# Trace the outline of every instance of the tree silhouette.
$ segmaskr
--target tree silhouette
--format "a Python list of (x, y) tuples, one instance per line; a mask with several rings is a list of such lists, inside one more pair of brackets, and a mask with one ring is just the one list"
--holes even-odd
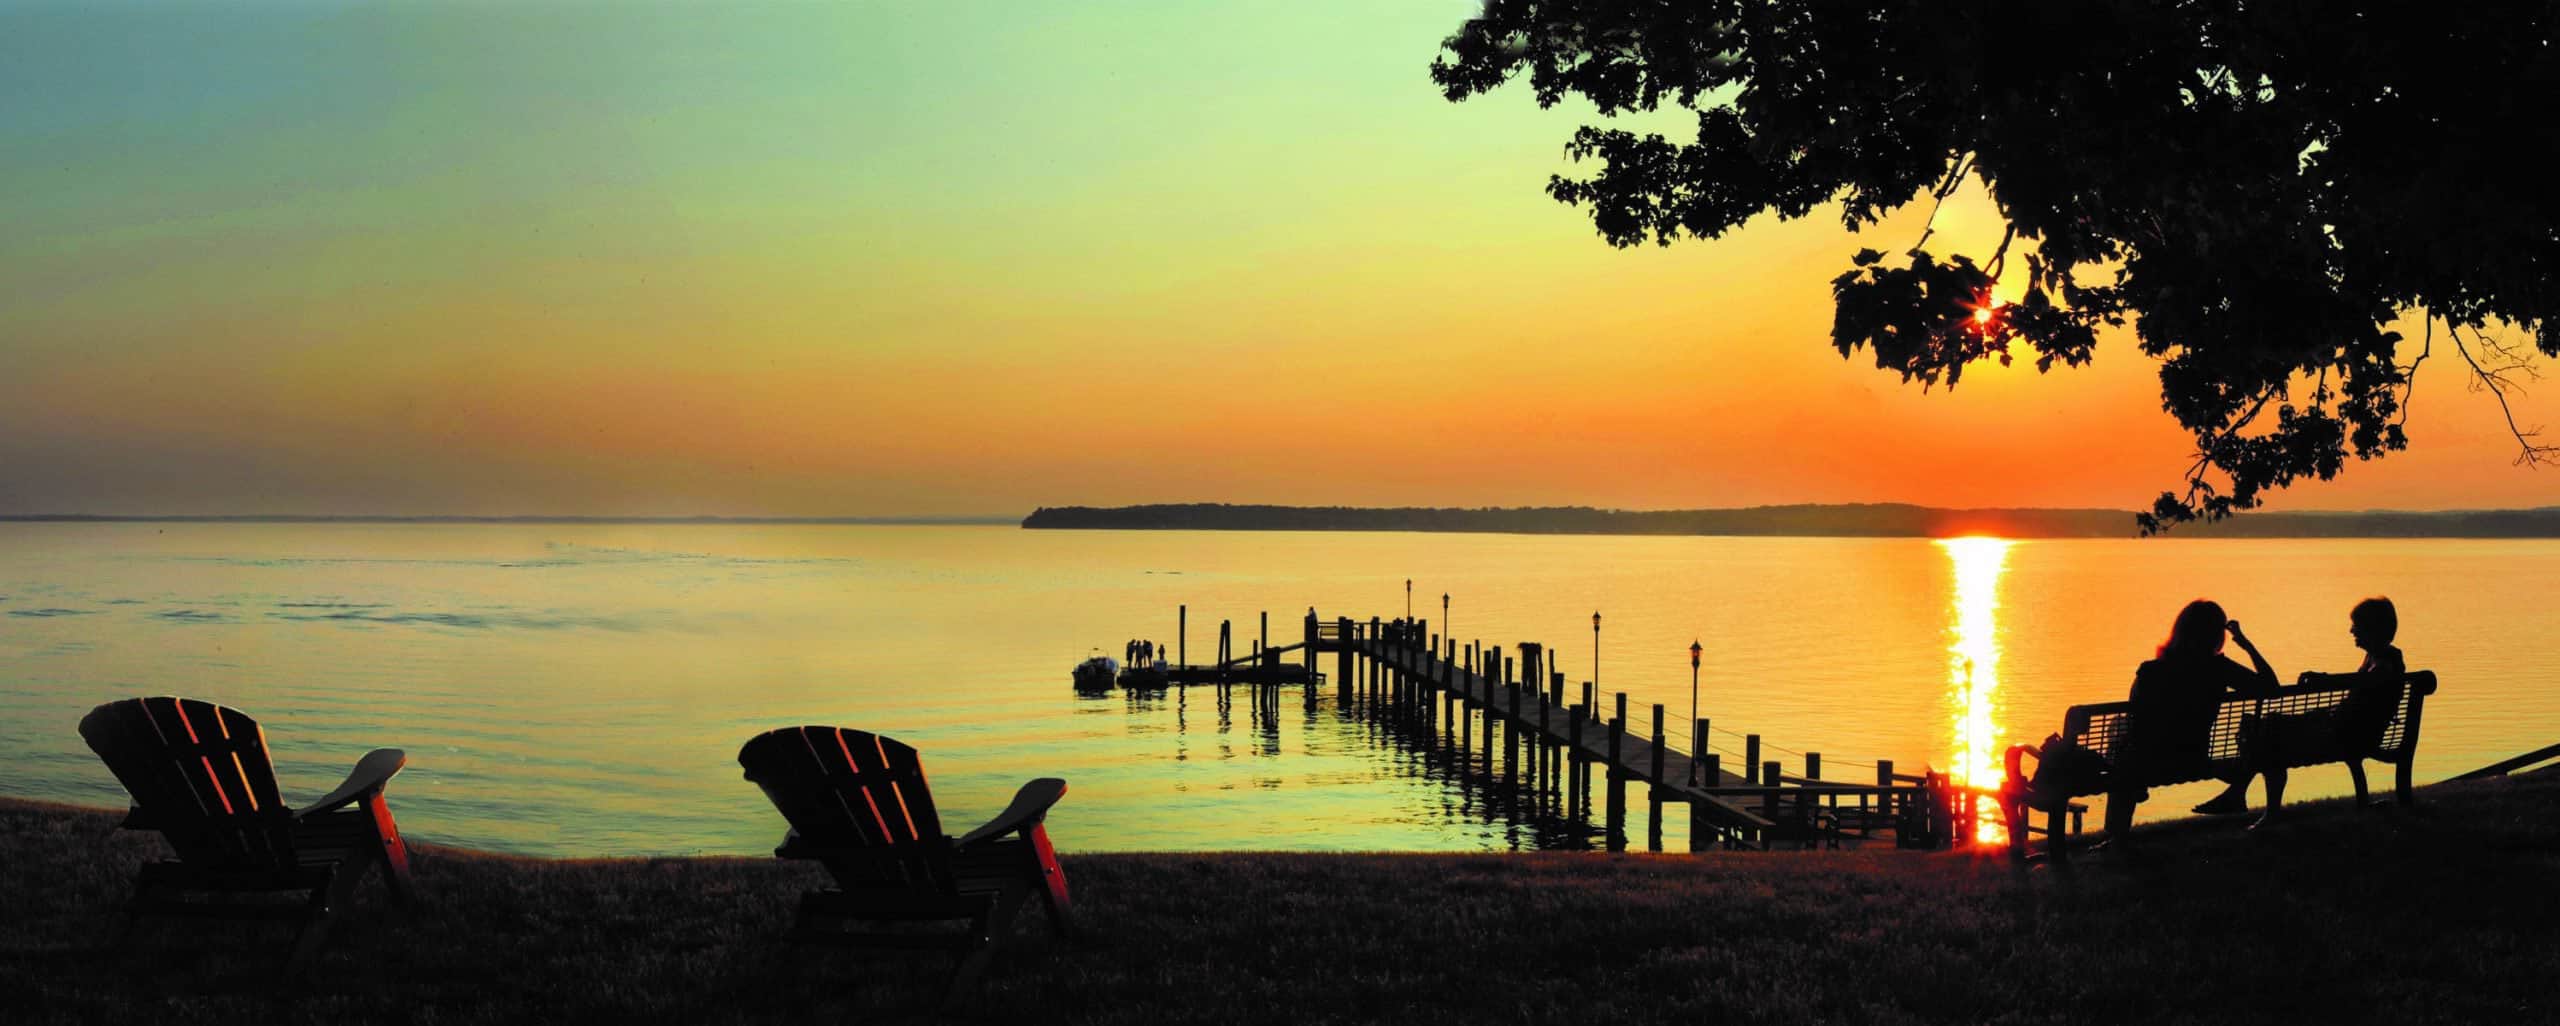
[[(1864, 249), (1836, 279), (1832, 343), (1846, 358), (1862, 347), (1906, 381), (1955, 386), (1969, 363), (2032, 348), (2038, 371), (2088, 362), (2100, 327), (2133, 323), (2140, 350), (2159, 360), (2163, 406), (2197, 441), (2183, 493), (2165, 491), (2140, 519), (2144, 531), (2258, 506), (2263, 492), (2400, 449), (2415, 374), (2443, 332), (2474, 385), (2496, 397), (2528, 467), (2560, 456), (2507, 408), (2534, 350), (2560, 356), (2560, 195), (2545, 155), (2560, 89), (2559, 4), (2084, 0), (2064, 5), (2005, 0), (1492, 0), (1445, 42), (1431, 74), (1450, 100), (1465, 100), (1523, 74), (1542, 107), (1578, 94), (1607, 116), (1677, 107), (1696, 111), (1694, 141), (1597, 126), (1579, 129), (1566, 153), (1601, 165), (1596, 176), (1550, 180), (1553, 198), (1585, 208), (1612, 245), (1719, 235), (1765, 209), (1791, 219), (1837, 199), (1852, 229), (1924, 197), (1934, 205), (1977, 178), (2007, 223), (1988, 260), (1931, 255), (1927, 232), (1900, 258)], [(2012, 270), (2023, 270), (2023, 300), (2000, 305), (1991, 288)], [(2392, 328), (2414, 313), (2426, 326), (2417, 345)]]

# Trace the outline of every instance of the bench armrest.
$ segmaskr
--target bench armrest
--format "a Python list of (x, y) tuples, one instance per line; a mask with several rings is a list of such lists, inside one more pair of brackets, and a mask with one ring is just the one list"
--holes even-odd
[(360, 759), (342, 784), (313, 804), (295, 812), (295, 817), (300, 818), (337, 809), (378, 794), (384, 790), (391, 778), (405, 767), (405, 753), (399, 749), (376, 749)]
[(957, 845), (963, 848), (994, 838), (1019, 831), (1027, 831), (1041, 824), (1047, 812), (1065, 793), (1067, 786), (1064, 780), (1057, 778), (1038, 778), (1024, 784), (1008, 807), (988, 822), (958, 839)]

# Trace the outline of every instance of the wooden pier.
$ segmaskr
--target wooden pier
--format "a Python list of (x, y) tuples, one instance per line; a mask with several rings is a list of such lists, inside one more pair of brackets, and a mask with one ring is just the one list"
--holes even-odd
[[(1365, 713), (1415, 742), (1449, 749), (1518, 808), (1598, 828), (1609, 851), (1629, 848), (1627, 783), (1646, 785), (1645, 848), (1662, 851), (1666, 803), (1685, 806), (1690, 850), (1791, 845), (1809, 848), (1878, 841), (1910, 847), (1940, 847), (1977, 837), (1984, 795), (1953, 785), (1940, 774), (1898, 775), (1889, 761), (1878, 763), (1873, 783), (1824, 780), (1819, 752), (1804, 753), (1801, 773), (1788, 774), (1777, 760), (1762, 760), (1761, 737), (1746, 734), (1739, 772), (1725, 768), (1721, 754), (1682, 752), (1666, 735), (1663, 705), (1653, 704), (1642, 730), (1631, 717), (1624, 692), (1604, 696), (1590, 681), (1569, 693), (1565, 674), (1551, 666), (1544, 645), (1521, 642), (1510, 649), (1437, 637), (1423, 620), (1321, 620), (1310, 609), (1297, 643), (1271, 646), (1267, 612), (1251, 651), (1238, 656), (1229, 625), (1221, 623), (1219, 659), (1201, 666), (1171, 665), (1166, 674), (1174, 684), (1254, 687), (1257, 707), (1277, 710), (1280, 684), (1303, 684), (1310, 709), (1328, 681), (1340, 707)], [(1686, 733), (1690, 740), (1712, 737), (1710, 720), (1701, 718)], [(1322, 673), (1325, 655), (1334, 656), (1333, 673)], [(1187, 634), (1187, 607), (1180, 613), (1182, 634)]]

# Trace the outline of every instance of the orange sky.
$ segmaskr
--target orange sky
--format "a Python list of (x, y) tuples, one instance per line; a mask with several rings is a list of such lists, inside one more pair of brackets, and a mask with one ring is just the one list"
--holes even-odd
[[(1424, 68), (1471, 3), (1164, 12), (1146, 4), (1096, 4), (1034, 17), (970, 10), (408, 7), (328, 18), (282, 9), (206, 21), (71, 11), (0, 13), (0, 62), (31, 83), (0, 128), (33, 145), (0, 152), (0, 282), (9, 282), (0, 355), (0, 512), (829, 515), (1022, 512), (1039, 505), (1219, 501), (1313, 504), (1715, 506), (1804, 501), (2137, 507), (2176, 482), (2190, 443), (2159, 410), (2153, 364), (2113, 337), (2083, 371), (1977, 368), (1957, 390), (1926, 395), (1827, 347), (1828, 283), (1861, 244), (1896, 251), (1919, 237), (1918, 208), (1854, 238), (1828, 212), (1703, 243), (1615, 252), (1540, 188), (1578, 114), (1540, 111), (1518, 90), (1456, 106), (1438, 99)], [(2437, 360), (2420, 383), (2406, 453), (2276, 497), (2280, 508), (2532, 506), (2560, 503), (2560, 475), (2518, 469), (2495, 405)], [(1941, 212), (1935, 250), (1989, 249), (1999, 232), (1976, 196)], [(2518, 408), (2527, 426), (2560, 419), (2538, 394)]]

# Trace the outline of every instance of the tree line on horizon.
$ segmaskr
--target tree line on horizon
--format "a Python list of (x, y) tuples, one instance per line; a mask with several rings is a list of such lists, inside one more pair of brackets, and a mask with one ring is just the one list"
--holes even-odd
[[(1952, 509), (1903, 504), (1807, 504), (1718, 509), (1618, 510), (1589, 507), (1357, 507), (1192, 503), (1104, 507), (1041, 507), (1021, 521), (1025, 529), (1323, 531), (1407, 531), (1472, 533), (1873, 537), (1938, 537), (1986, 535), (2014, 538), (2129, 538), (2139, 533), (2129, 511), (2104, 509)], [(2253, 513), (2193, 526), (2186, 534), (2205, 537), (2560, 537), (2560, 506), (2533, 509), (2432, 512), (2396, 511)]]

